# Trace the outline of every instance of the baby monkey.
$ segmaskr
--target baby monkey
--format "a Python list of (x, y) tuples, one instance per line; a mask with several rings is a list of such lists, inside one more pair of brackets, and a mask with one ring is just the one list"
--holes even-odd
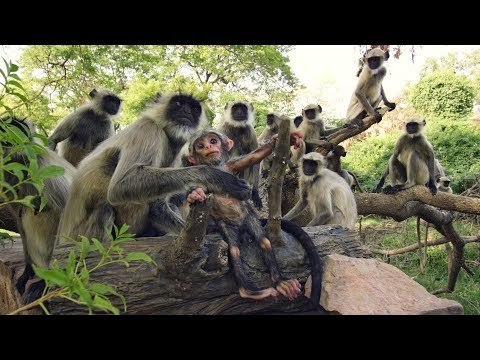
[[(301, 284), (295, 279), (285, 279), (279, 269), (272, 246), (264, 231), (253, 207), (246, 201), (241, 201), (224, 194), (214, 193), (211, 213), (211, 217), (218, 227), (223, 238), (228, 244), (230, 262), (239, 288), (240, 297), (258, 300), (273, 296), (277, 296), (279, 292), (291, 300), (296, 299), (301, 292)], [(249, 167), (258, 163), (272, 152), (275, 146), (278, 135), (274, 136), (269, 142), (248, 154), (229, 160), (229, 152), (235, 143), (225, 135), (215, 130), (204, 130), (194, 134), (190, 140), (188, 162), (194, 165), (206, 165), (218, 167), (232, 174), (237, 174)], [(247, 278), (240, 256), (240, 240), (246, 232), (261, 248), (263, 257), (269, 269), (274, 286), (269, 288), (260, 290), (251, 284)], [(205, 190), (199, 186), (187, 195), (187, 202), (192, 204), (198, 201), (204, 201), (206, 197)], [(301, 140), (301, 135), (297, 132), (292, 132), (290, 139), (291, 145), (299, 147)]]

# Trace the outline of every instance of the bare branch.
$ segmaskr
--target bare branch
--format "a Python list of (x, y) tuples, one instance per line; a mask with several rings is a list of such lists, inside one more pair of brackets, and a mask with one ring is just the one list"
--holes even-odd
[[(376, 253), (389, 256), (402, 254), (414, 251), (425, 246), (424, 242), (419, 244), (417, 243), (401, 248), (389, 250), (377, 249), (370, 250), (374, 253)], [(451, 241), (444, 237), (439, 238), (433, 241), (427, 242), (427, 246), (434, 246), (448, 243)], [(465, 243), (480, 242), (480, 237), (465, 237), (461, 239)]]

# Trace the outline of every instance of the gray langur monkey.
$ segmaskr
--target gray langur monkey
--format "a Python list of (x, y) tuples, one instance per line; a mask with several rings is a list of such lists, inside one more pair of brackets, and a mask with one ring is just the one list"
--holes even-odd
[(438, 191), (447, 193), (452, 194), (453, 192), (452, 188), (450, 186), (451, 181), (449, 177), (445, 176), (441, 176), (440, 179), (439, 177), (436, 184)]
[(50, 149), (55, 150), (59, 142), (58, 154), (75, 166), (102, 142), (110, 137), (114, 134), (114, 126), (111, 118), (118, 113), (122, 100), (112, 92), (107, 90), (99, 90), (93, 89), (88, 95), (92, 98), (89, 102), (61, 120), (59, 124), (48, 139)]
[(437, 189), (435, 179), (435, 159), (432, 145), (426, 138), (423, 132), (426, 121), (419, 119), (412, 119), (407, 122), (405, 126), (405, 132), (398, 140), (396, 144), (392, 155), (389, 160), (389, 164), (377, 186), (377, 192), (380, 191), (385, 181), (386, 176), (390, 173), (391, 184), (383, 189), (386, 194), (392, 194), (398, 191), (410, 188), (415, 185), (424, 185), (428, 187), (433, 196), (437, 193)]
[(291, 220), (298, 216), (308, 205), (312, 213), (312, 219), (306, 226), (314, 226), (328, 224), (338, 224), (354, 230), (358, 215), (355, 198), (352, 191), (347, 183), (336, 173), (326, 168), (326, 161), (323, 155), (315, 152), (311, 152), (303, 156), (300, 163), (299, 180), (300, 198), (297, 204), (281, 219)]
[(98, 238), (101, 242), (107, 240), (114, 224), (119, 226), (126, 222), (130, 227), (130, 231), (138, 236), (149, 233), (158, 221), (162, 221), (159, 226), (165, 226), (164, 220), (152, 216), (150, 212), (152, 204), (170, 194), (184, 191), (194, 186), (202, 186), (211, 191), (220, 191), (242, 200), (250, 196), (251, 190), (245, 181), (213, 167), (197, 166), (186, 168), (169, 168), (175, 156), (192, 134), (207, 121), (203, 105), (192, 96), (180, 93), (173, 93), (161, 97), (158, 102), (148, 109), (133, 123), (101, 144), (81, 163), (74, 179), (66, 207), (60, 222), (58, 236), (67, 236), (75, 238), (79, 235)]
[[(249, 153), (259, 147), (254, 127), (255, 115), (253, 104), (245, 101), (234, 101), (227, 104), (218, 129), (228, 137), (233, 140), (235, 145), (231, 152), (232, 156), (241, 156)], [(262, 201), (259, 195), (259, 184), (260, 166), (257, 164), (245, 170), (239, 177), (247, 180), (252, 187), (251, 199), (258, 210), (262, 208)]]
[(344, 179), (351, 188), (357, 187), (360, 192), (365, 192), (360, 185), (357, 178), (354, 174), (349, 171), (342, 169), (340, 157), (345, 157), (347, 153), (344, 148), (344, 147), (340, 145), (336, 145), (326, 156), (327, 169), (337, 173)]
[[(45, 284), (43, 280), (33, 283), (25, 293), (26, 283), (35, 276), (32, 265), (48, 269), (56, 241), (56, 233), (62, 211), (66, 203), (69, 189), (76, 170), (71, 164), (54, 152), (45, 147), (45, 154), (38, 154), (38, 166), (56, 165), (64, 168), (64, 174), (60, 176), (46, 179), (41, 195), (45, 197), (47, 202), (45, 207), (41, 211), (36, 204), (34, 209), (18, 203), (8, 204), (7, 208), (14, 218), (19, 232), (22, 239), (25, 263), (24, 271), (17, 281), (16, 287), (20, 294), (24, 294), (24, 302), (29, 303), (39, 298), (44, 290)], [(30, 119), (4, 118), (0, 121), (17, 127), (32, 140), (32, 134), (37, 131)], [(17, 193), (21, 199), (27, 196), (39, 196), (37, 191), (30, 183), (19, 184)], [(14, 187), (18, 182), (18, 178), (10, 172), (2, 170), (5, 181)], [(11, 153), (12, 160), (28, 167), (25, 156), (20, 153)]]
[(363, 118), (369, 115), (373, 116), (377, 122), (381, 122), (382, 116), (376, 109), (381, 100), (391, 110), (395, 109), (396, 104), (388, 101), (383, 88), (382, 82), (386, 74), (386, 68), (383, 64), (389, 57), (388, 51), (385, 52), (379, 48), (374, 48), (368, 50), (364, 56), (364, 61), (354, 93), (353, 93), (347, 110), (346, 121), (346, 127), (356, 126), (360, 127), (363, 126)]
[[(304, 141), (311, 140), (311, 139), (318, 140), (322, 137), (327, 136), (339, 130), (339, 128), (330, 127), (326, 127), (323, 120), (320, 115), (322, 112), (322, 107), (317, 104), (310, 104), (302, 109), (302, 121), (299, 127), (299, 131), (303, 132), (304, 136)], [(306, 150), (307, 153), (313, 151), (314, 149), (307, 145)]]

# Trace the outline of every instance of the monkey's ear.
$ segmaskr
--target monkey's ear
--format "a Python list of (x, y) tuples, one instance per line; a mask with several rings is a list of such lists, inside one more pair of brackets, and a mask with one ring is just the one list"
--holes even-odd
[(225, 144), (228, 151), (229, 151), (233, 148), (234, 144), (234, 141), (227, 137), (226, 138)]
[(227, 103), (224, 108), (225, 111), (228, 107), (229, 103)]
[(423, 121), (423, 125), (425, 126), (426, 125), (426, 121), (424, 119)]
[(387, 61), (388, 60), (390, 55), (389, 54), (389, 50), (386, 50), (385, 53), (384, 58), (385, 56), (385, 61)]
[(250, 103), (251, 109), (253, 111), (254, 111), (254, 107), (252, 103)]
[(319, 105), (318, 104), (319, 112), (319, 113), (323, 113), (321, 112), (323, 111), (321, 106)]
[(89, 94), (90, 98), (94, 98), (95, 96), (98, 92), (96, 89), (93, 89)]
[(196, 164), (197, 162), (196, 158), (194, 156), (190, 155), (188, 155), (187, 160), (192, 164)]

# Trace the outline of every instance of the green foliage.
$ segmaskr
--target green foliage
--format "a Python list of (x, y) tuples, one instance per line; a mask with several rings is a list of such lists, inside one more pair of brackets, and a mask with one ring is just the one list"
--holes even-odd
[(396, 141), (400, 135), (400, 131), (388, 133), (385, 137), (371, 137), (362, 141), (357, 141), (348, 148), (347, 155), (342, 161), (345, 168), (355, 173), (360, 183), (368, 191), (373, 192), (388, 163), (389, 158), (392, 153)]
[(452, 180), (451, 187), (455, 193), (461, 193), (470, 187), (480, 179), (480, 128), (469, 121), (464, 120), (453, 122), (445, 120), (438, 120), (427, 123), (427, 134), (428, 138), (432, 143), (436, 156), (445, 168), (447, 173)]
[(190, 46), (179, 45), (165, 46), (55, 45), (27, 47), (21, 57), (21, 62), (28, 85), (28, 92), (33, 105), (28, 112), (22, 109), (23, 113), (36, 120), (37, 124), (50, 131), (57, 120), (75, 110), (87, 97), (88, 92), (95, 87), (104, 87), (122, 95), (124, 99), (122, 124), (127, 124), (136, 119), (154, 93), (153, 89), (157, 87), (164, 92), (180, 90), (197, 96), (204, 100), (209, 99), (208, 117), (211, 122), (216, 114), (221, 114), (225, 104), (221, 99), (223, 93), (245, 94), (250, 99), (269, 102), (269, 106), (282, 109), (293, 100), (293, 89), (298, 84), (288, 64), (287, 53), (291, 46), (267, 45), (240, 46), (236, 45), (220, 46)]
[(442, 118), (455, 120), (463, 118), (471, 114), (473, 106), (473, 102), (475, 94), (471, 81), (465, 76), (457, 75), (452, 72), (435, 72), (419, 81), (412, 89), (409, 99), (414, 108), (421, 114), (428, 118)]
[[(104, 245), (95, 238), (89, 239), (83, 236), (78, 240), (69, 239), (75, 244), (75, 250), (71, 250), (66, 263), (62, 268), (55, 259), (49, 269), (44, 269), (34, 266), (35, 274), (46, 281), (46, 288), (43, 296), (28, 306), (39, 305), (49, 314), (44, 305), (45, 301), (55, 297), (59, 297), (87, 307), (89, 314), (99, 310), (108, 313), (119, 314), (120, 310), (108, 297), (116, 296), (122, 303), (124, 313), (127, 309), (124, 296), (118, 293), (113, 286), (106, 284), (91, 281), (91, 274), (101, 268), (115, 264), (124, 264), (127, 268), (133, 261), (141, 261), (152, 264), (157, 264), (146, 253), (140, 252), (125, 253), (120, 244), (134, 240), (133, 234), (128, 233), (128, 225), (124, 224), (120, 229), (114, 227), (114, 236), (110, 236), (109, 243)], [(87, 258), (97, 252), (101, 254), (100, 258), (96, 264), (87, 263)]]

